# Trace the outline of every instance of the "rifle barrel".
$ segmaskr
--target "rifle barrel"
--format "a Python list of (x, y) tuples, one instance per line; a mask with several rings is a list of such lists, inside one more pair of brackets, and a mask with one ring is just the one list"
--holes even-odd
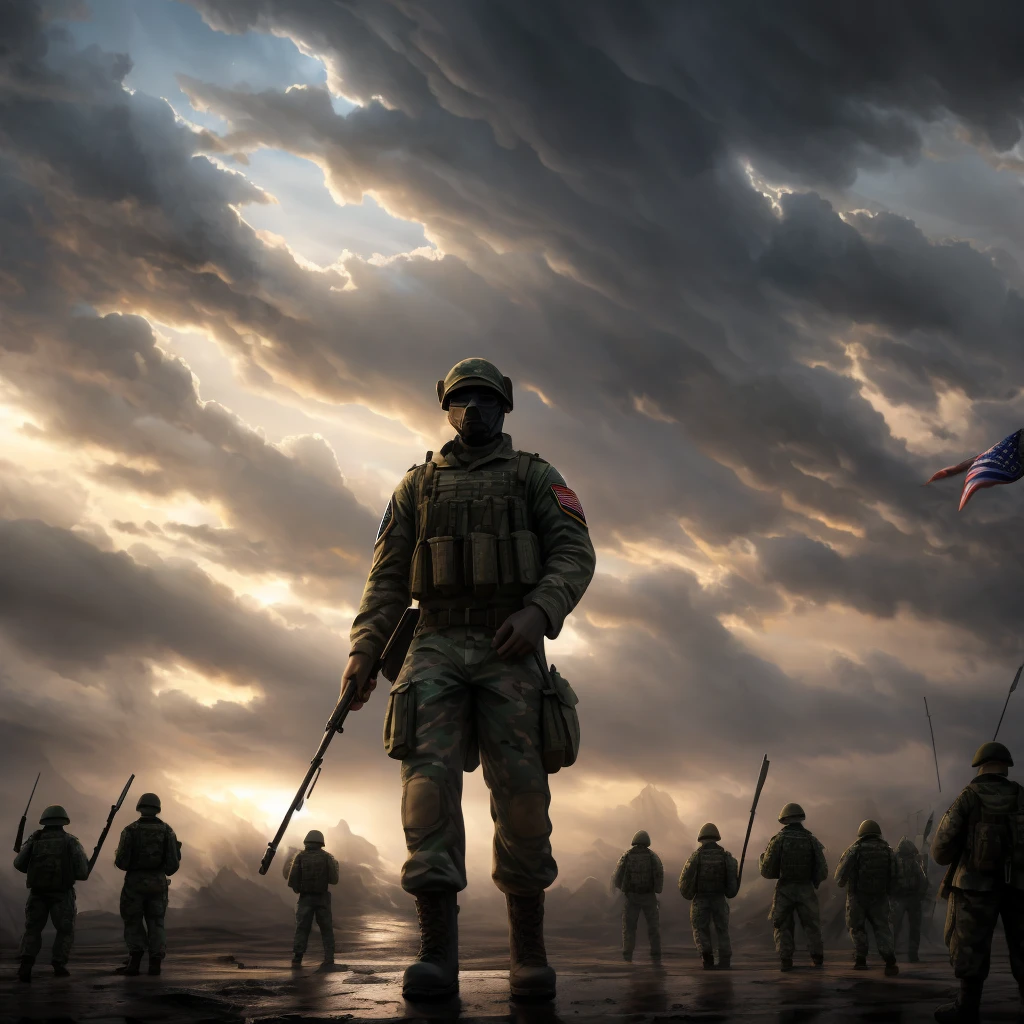
[(769, 764), (766, 754), (764, 755), (753, 799), (738, 870), (738, 884), (742, 878), (742, 873), (757, 806), (767, 775)]
[(939, 766), (937, 756), (937, 751), (931, 717), (927, 702), (927, 699), (925, 695), (924, 700), (931, 738), (937, 781), (938, 789), (941, 794), (941, 781), (939, 771)]

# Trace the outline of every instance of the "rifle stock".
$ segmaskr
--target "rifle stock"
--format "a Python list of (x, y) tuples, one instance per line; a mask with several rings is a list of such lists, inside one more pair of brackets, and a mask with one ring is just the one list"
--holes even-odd
[[(324, 734), (299, 787), (273, 839), (269, 842), (260, 864), (259, 874), (266, 875), (294, 814), (299, 810), (311, 792), (319, 775), (328, 746), (335, 735), (343, 732), (343, 726), (356, 696), (356, 687), (351, 683), (346, 688), (326, 724)], [(419, 617), (419, 609), (407, 608), (374, 666), (369, 678), (373, 679), (382, 673), (393, 682), (399, 672)]]

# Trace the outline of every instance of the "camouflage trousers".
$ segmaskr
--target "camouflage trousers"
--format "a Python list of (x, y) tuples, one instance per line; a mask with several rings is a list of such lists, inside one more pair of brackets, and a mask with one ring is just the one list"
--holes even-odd
[(781, 959), (792, 959), (795, 951), (795, 918), (799, 918), (807, 940), (809, 953), (813, 957), (823, 956), (823, 944), (821, 935), (819, 905), (816, 891), (812, 883), (779, 882), (776, 886), (769, 918), (773, 922), (775, 947)]
[(997, 921), (1001, 916), (1008, 947), (1011, 971), (1019, 985), (1024, 985), (1024, 891), (1001, 885), (997, 890), (982, 892), (953, 889), (948, 904), (945, 932), (945, 938), (950, 954), (950, 960), (957, 978), (982, 982), (987, 978), (990, 966), (992, 940)]
[(164, 957), (166, 949), (165, 917), (168, 905), (168, 882), (163, 872), (143, 871), (133, 872), (126, 874), (120, 898), (120, 915), (124, 923), (124, 939), (130, 954), (147, 952), (154, 957)]
[(729, 906), (725, 894), (713, 895), (696, 895), (692, 901), (690, 908), (690, 921), (697, 950), (703, 955), (710, 955), (713, 951), (712, 926), (718, 942), (718, 952), (720, 957), (730, 958), (732, 952), (729, 931)]
[(846, 906), (846, 924), (853, 942), (856, 957), (866, 957), (869, 949), (867, 926), (870, 923), (880, 957), (887, 961), (894, 958), (894, 949), (890, 919), (890, 907), (888, 895), (867, 897), (848, 892)]
[(548, 780), (541, 758), (541, 671), (534, 656), (503, 662), (491, 648), (494, 630), (461, 627), (421, 631), (415, 636), (390, 698), (398, 715), (400, 700), (412, 711), (409, 750), (402, 759), (402, 820), (409, 855), (402, 869), (402, 887), (410, 893), (462, 890), (466, 885), (464, 824), (461, 806), (463, 771), (474, 769), (478, 751), (490, 797), (490, 810), (494, 826), (492, 877), (499, 890), (511, 895), (534, 895), (549, 887), (556, 877), (558, 868), (551, 854)]
[(641, 913), (645, 916), (651, 957), (661, 957), (660, 918), (659, 901), (656, 894), (652, 893), (641, 894), (637, 893), (626, 893), (622, 919), (622, 946), (624, 955), (631, 957), (635, 947), (638, 921)]
[(300, 957), (305, 953), (314, 918), (320, 931), (325, 961), (333, 961), (335, 953), (335, 941), (330, 891), (323, 893), (304, 893), (299, 896), (296, 911), (296, 926), (293, 943), (293, 956)]
[(922, 922), (922, 899), (919, 895), (903, 897), (891, 897), (890, 902), (890, 919), (893, 936), (893, 949), (897, 948), (904, 918), (906, 919), (908, 927), (908, 942), (907, 947), (909, 956), (917, 956), (919, 952)]
[(59, 893), (42, 893), (30, 890), (25, 909), (25, 929), (18, 956), (35, 960), (42, 946), (42, 932), (49, 918), (56, 930), (51, 955), (51, 962), (57, 964), (67, 964), (74, 941), (74, 927), (77, 910), (75, 889)]

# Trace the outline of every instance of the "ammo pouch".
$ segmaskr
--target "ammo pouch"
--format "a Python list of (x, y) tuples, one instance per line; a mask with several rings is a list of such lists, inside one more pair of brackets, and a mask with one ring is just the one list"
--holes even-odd
[(548, 774), (555, 774), (563, 767), (571, 766), (577, 758), (580, 744), (580, 728), (577, 710), (578, 698), (568, 683), (557, 671), (553, 664), (547, 671), (538, 652), (537, 659), (545, 681), (545, 687), (542, 691), (542, 719), (541, 723), (542, 759), (545, 770)]
[(972, 869), (979, 872), (994, 874), (1002, 871), (1011, 853), (1009, 841), (1008, 826), (1012, 821), (1015, 826), (1016, 815), (988, 815), (983, 810), (972, 830), (970, 850), (970, 864)]
[(407, 679), (392, 686), (389, 696), (384, 725), (383, 736), (385, 750), (388, 756), (394, 759), (401, 760), (409, 756), (415, 751), (416, 713), (416, 696), (412, 680)]

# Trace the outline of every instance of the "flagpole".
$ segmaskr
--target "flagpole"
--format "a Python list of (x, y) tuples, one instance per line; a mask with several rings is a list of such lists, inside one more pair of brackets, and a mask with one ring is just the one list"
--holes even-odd
[(939, 768), (933, 728), (931, 716), (928, 707), (926, 695), (924, 701), (930, 731), (938, 788), (941, 794), (941, 781), (939, 773)]
[(993, 743), (997, 736), (1007, 709), (1010, 697), (1018, 685), (1024, 666), (1024, 662), (1018, 669), (1008, 692), (1004, 705), (993, 739)]

